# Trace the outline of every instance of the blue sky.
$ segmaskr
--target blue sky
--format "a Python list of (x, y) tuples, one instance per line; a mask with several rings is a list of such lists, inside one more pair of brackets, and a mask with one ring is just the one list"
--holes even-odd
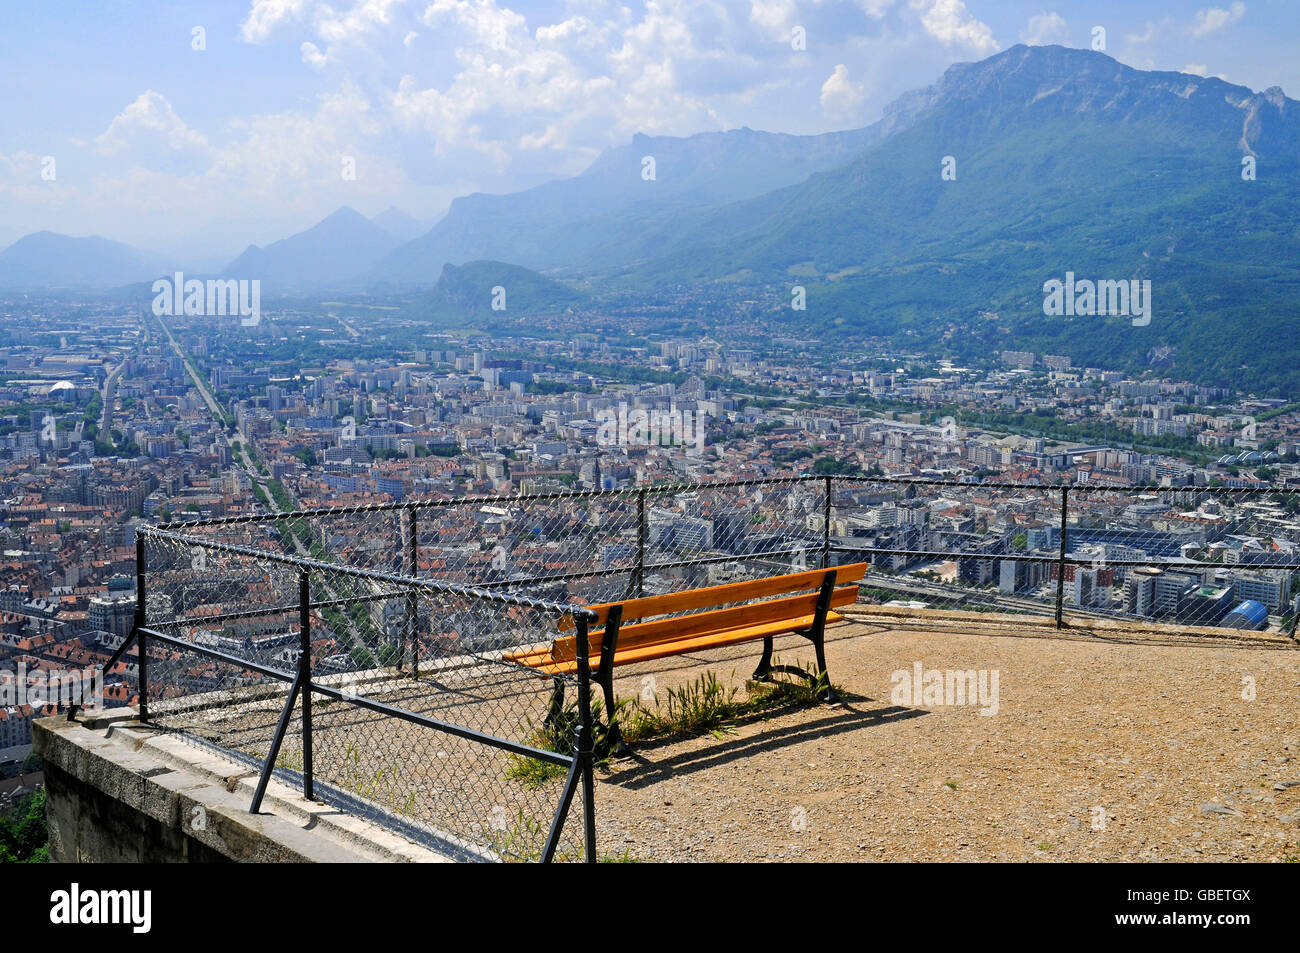
[[(635, 132), (676, 136), (740, 126), (805, 134), (867, 125), (901, 92), (931, 83), (953, 62), (978, 60), (1020, 42), (1089, 47), (1094, 26), (1106, 29), (1106, 53), (1133, 67), (1213, 74), (1257, 90), (1278, 84), (1293, 97), (1300, 88), (1296, 6), (1293, 0), (1186, 2), (1019, 0), (566, 0), (557, 3), (515, 0), (268, 0), (209, 2), (6, 0), (0, 6), (0, 246), (39, 229), (123, 240), (200, 267), (222, 264), (250, 242), (263, 244), (309, 226), (344, 203), (371, 215), (393, 204), (423, 219), (436, 219), (453, 197), (475, 191), (508, 191), (583, 170), (604, 148), (626, 143)], [(803, 27), (807, 49), (791, 49), (794, 27)], [(344, 156), (353, 159), (355, 178), (343, 177)]]

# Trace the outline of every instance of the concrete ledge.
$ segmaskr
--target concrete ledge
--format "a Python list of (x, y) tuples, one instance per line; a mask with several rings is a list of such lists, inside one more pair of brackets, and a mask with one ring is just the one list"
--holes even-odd
[(365, 821), (319, 803), (305, 801), (299, 793), (272, 778), (259, 815), (248, 811), (257, 778), (254, 769), (137, 722), (132, 709), (90, 712), (76, 723), (59, 716), (34, 722), (34, 746), (45, 762), (51, 859), (57, 862), (110, 862), (227, 861), (250, 862), (446, 862), (448, 858)]

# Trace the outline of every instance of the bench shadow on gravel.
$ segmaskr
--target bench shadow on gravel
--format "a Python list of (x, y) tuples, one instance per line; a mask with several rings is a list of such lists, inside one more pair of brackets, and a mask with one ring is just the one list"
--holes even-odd
[[(778, 709), (751, 713), (727, 721), (722, 730), (733, 730), (757, 723), (770, 722), (780, 716), (809, 711), (825, 712), (812, 720), (791, 724), (774, 724), (752, 735), (741, 738), (726, 732), (721, 738), (709, 732), (699, 735), (677, 733), (649, 738), (631, 744), (631, 753), (600, 765), (598, 780), (633, 790), (640, 789), (669, 778), (711, 769), (764, 752), (775, 751), (809, 741), (931, 714), (925, 710), (902, 706), (865, 710), (854, 705), (871, 699), (841, 692), (839, 702), (830, 707)], [(661, 760), (655, 758), (655, 752), (693, 738), (707, 738), (711, 743), (700, 749), (678, 753)]]

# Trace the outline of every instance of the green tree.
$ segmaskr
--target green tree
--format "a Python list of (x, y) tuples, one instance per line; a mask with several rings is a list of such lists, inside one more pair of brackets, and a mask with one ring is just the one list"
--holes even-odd
[(35, 863), (48, 862), (48, 832), (45, 815), (45, 790), (41, 789), (23, 798), (6, 814), (0, 816), (0, 862), (14, 862)]

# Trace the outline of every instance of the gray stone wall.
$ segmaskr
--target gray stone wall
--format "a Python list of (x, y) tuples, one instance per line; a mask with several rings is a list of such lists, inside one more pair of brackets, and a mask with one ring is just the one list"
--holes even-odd
[(306, 801), (299, 792), (272, 778), (260, 814), (248, 812), (258, 776), (253, 768), (136, 721), (133, 709), (104, 712), (82, 712), (73, 723), (61, 716), (33, 722), (34, 747), (44, 760), (50, 851), (52, 862), (446, 862), (446, 856), (319, 802)]

